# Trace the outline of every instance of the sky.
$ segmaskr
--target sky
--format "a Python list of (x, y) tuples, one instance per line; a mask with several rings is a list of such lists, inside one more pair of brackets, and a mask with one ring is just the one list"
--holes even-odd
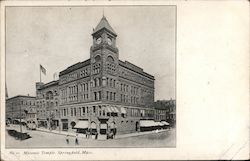
[(59, 72), (76, 63), (90, 58), (90, 47), (93, 41), (91, 35), (93, 30), (99, 22), (104, 14), (110, 24), (117, 34), (117, 44), (119, 51), (119, 59), (123, 61), (128, 61), (144, 69), (145, 72), (155, 76), (155, 100), (162, 100), (175, 99), (175, 33), (176, 17), (175, 6), (130, 6), (122, 7), (114, 6), (110, 7), (106, 6), (99, 6), (97, 7), (89, 6), (83, 7), (7, 7), (6, 12), (6, 81), (8, 96), (11, 97), (18, 95), (30, 95), (35, 96), (35, 82), (39, 82), (40, 78), (40, 74), (39, 65), (41, 64), (47, 71), (46, 75), (42, 75), (42, 81), (46, 83), (53, 80), (53, 74)]

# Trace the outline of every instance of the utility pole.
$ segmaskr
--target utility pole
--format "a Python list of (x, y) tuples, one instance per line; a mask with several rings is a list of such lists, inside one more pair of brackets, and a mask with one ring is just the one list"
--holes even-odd
[(22, 134), (22, 126), (21, 122), (22, 124), (21, 119), (21, 104), (20, 107), (20, 124), (19, 122), (20, 126), (20, 131)]

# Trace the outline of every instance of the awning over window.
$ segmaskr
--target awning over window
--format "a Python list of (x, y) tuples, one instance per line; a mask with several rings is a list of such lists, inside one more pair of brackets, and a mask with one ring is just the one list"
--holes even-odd
[(165, 125), (169, 125), (169, 123), (165, 121), (161, 121), (161, 123), (163, 123)]
[[(22, 119), (21, 118), (21, 122), (26, 123), (26, 120)], [(20, 119), (14, 119), (14, 121), (16, 121), (20, 122)]]
[(100, 124), (100, 129), (107, 129), (107, 124)]
[(115, 113), (119, 113), (119, 110), (114, 106), (110, 106), (112, 107), (112, 111)]
[(116, 128), (115, 125), (114, 121), (113, 123), (112, 121), (109, 125), (109, 126), (111, 129)]
[(127, 113), (125, 108), (123, 107), (121, 107), (121, 113), (126, 114)]
[(96, 129), (96, 123), (92, 122), (90, 126), (91, 129)]
[(106, 106), (106, 108), (105, 108), (107, 113), (111, 113), (112, 111), (110, 107)]
[(79, 120), (81, 121), (78, 121), (74, 127), (75, 128), (81, 129), (85, 129), (88, 128), (88, 121), (83, 120)]
[(140, 120), (140, 127), (151, 127), (156, 126), (155, 122), (152, 120)]
[(160, 122), (155, 122), (156, 126), (164, 126), (164, 124)]

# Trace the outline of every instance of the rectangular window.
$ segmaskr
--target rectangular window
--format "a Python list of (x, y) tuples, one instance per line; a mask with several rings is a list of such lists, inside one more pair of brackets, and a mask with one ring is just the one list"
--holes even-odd
[(109, 91), (107, 91), (106, 100), (109, 100)]
[(96, 108), (97, 107), (93, 106), (93, 113), (96, 113)]
[(82, 111), (80, 106), (79, 109), (79, 116), (82, 116)]
[(98, 93), (94, 92), (94, 100), (97, 100), (97, 94)]
[(110, 92), (110, 100), (112, 100), (112, 94), (114, 93)]
[(99, 115), (100, 117), (102, 113), (101, 109), (101, 106), (99, 106)]
[(99, 100), (101, 100), (101, 91), (99, 91)]
[(74, 116), (76, 116), (76, 108), (74, 108)]
[(82, 107), (83, 111), (84, 116), (85, 114), (85, 107)]

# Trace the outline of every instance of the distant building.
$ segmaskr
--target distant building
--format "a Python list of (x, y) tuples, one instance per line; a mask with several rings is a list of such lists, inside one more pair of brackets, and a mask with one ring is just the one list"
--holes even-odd
[(59, 75), (59, 80), (50, 82), (46, 84), (40, 82), (36, 83), (36, 89), (37, 95), (36, 99), (37, 107), (37, 118), (40, 126), (62, 130), (76, 130), (85, 133), (87, 128), (105, 135), (107, 129), (111, 129), (119, 133), (128, 133), (140, 130), (140, 120), (145, 119), (154, 119), (154, 109), (152, 108), (154, 101), (154, 76), (143, 71), (143, 69), (127, 61), (123, 61), (119, 60), (119, 51), (116, 44), (116, 39), (117, 35), (105, 17), (103, 17), (92, 33), (93, 43), (90, 49), (90, 59), (77, 63), (60, 72)]
[[(161, 120), (164, 116), (166, 118), (162, 119), (165, 120), (169, 123), (170, 123), (171, 126), (175, 126), (176, 122), (176, 101), (171, 99), (172, 100), (159, 100), (154, 103), (154, 106), (156, 110), (156, 115), (155, 117), (160, 117)], [(165, 110), (164, 111), (164, 112), (161, 111)], [(155, 118), (157, 119), (159, 118)], [(157, 114), (158, 113), (160, 114)], [(164, 113), (166, 114), (163, 114)]]
[(21, 122), (26, 123), (26, 117), (28, 113), (36, 113), (35, 101), (35, 97), (22, 95), (17, 95), (17, 96), (6, 99), (6, 119), (10, 122), (15, 123), (19, 123), (21, 119)]
[(59, 81), (57, 80), (58, 81), (53, 81), (46, 84), (40, 82), (36, 83), (36, 99), (37, 115), (38, 127), (42, 127), (54, 129), (58, 129), (59, 131), (59, 113), (59, 87), (58, 85)]

